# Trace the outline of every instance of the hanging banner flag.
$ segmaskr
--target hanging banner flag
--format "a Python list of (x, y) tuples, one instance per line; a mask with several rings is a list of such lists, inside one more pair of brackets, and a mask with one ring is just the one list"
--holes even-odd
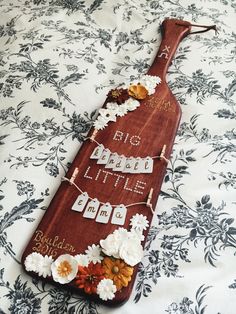
[(123, 155), (122, 155), (118, 157), (114, 167), (113, 166), (112, 170), (117, 171), (123, 172), (124, 169), (126, 164), (127, 158)]
[(100, 203), (96, 198), (88, 202), (88, 203), (84, 212), (83, 217), (91, 219), (94, 219), (96, 216)]
[(122, 172), (126, 173), (130, 173), (132, 171), (130, 170), (134, 168), (135, 159), (134, 157), (130, 157), (128, 158), (127, 158), (125, 166)]
[(77, 197), (76, 201), (75, 202), (72, 207), (72, 210), (79, 212), (82, 212), (89, 198), (88, 194), (86, 193), (88, 192), (85, 192), (83, 193)]
[(133, 168), (130, 169), (130, 172), (133, 173), (141, 173), (143, 172), (144, 164), (144, 159), (143, 159), (139, 157), (135, 158), (135, 161), (133, 165)]
[(143, 173), (152, 173), (153, 171), (153, 159), (150, 157), (146, 157), (145, 159)]
[(103, 150), (102, 154), (98, 160), (97, 159), (97, 164), (105, 164), (103, 165), (107, 164), (108, 161), (111, 153), (109, 149), (107, 148)]
[(93, 152), (90, 157), (90, 159), (99, 159), (101, 156), (103, 152), (104, 148), (105, 147), (101, 144), (96, 147), (95, 148)]
[(114, 208), (114, 209), (112, 217), (111, 223), (117, 225), (124, 225), (126, 217), (127, 209), (125, 206), (125, 205), (122, 204), (118, 206)]
[(105, 224), (108, 223), (112, 210), (112, 207), (110, 203), (105, 203), (107, 204), (102, 205), (99, 210), (98, 214), (96, 218), (96, 222), (103, 223)]
[(119, 157), (119, 156), (116, 152), (111, 154), (107, 163), (105, 166), (105, 168), (112, 169), (117, 161), (117, 160)]

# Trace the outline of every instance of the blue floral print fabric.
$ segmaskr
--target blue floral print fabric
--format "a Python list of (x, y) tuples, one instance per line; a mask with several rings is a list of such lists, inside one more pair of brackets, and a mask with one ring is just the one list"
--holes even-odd
[[(236, 306), (236, 221), (236, 169), (235, 165), (236, 147), (236, 71), (235, 62), (236, 50), (235, 15), (236, 3), (232, 0), (201, 0), (197, 1), (177, 0), (110, 1), (102, 0), (0, 0), (0, 313), (25, 314), (50, 313), (104, 314), (108, 313), (203, 314), (234, 314)], [(61, 178), (66, 172), (77, 152), (109, 90), (146, 72), (154, 58), (161, 40), (159, 26), (166, 17), (183, 19), (196, 24), (217, 25), (218, 33), (212, 31), (187, 37), (181, 42), (168, 73), (167, 81), (182, 107), (182, 118), (146, 245), (144, 258), (141, 263), (131, 298), (123, 307), (113, 310), (94, 303), (82, 297), (32, 278), (24, 273), (20, 261), (22, 252), (60, 184)]]

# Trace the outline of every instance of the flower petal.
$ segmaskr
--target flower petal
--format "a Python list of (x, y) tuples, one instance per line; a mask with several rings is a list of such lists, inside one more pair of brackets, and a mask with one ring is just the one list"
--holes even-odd
[(140, 100), (144, 99), (148, 96), (148, 92), (146, 88), (142, 85), (140, 84), (136, 84), (138, 85), (131, 85), (129, 88), (129, 95), (136, 99)]

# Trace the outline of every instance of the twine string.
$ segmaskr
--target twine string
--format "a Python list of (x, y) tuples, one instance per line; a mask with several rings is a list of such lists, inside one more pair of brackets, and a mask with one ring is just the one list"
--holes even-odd
[[(137, 205), (145, 205), (150, 208), (150, 209), (153, 215), (154, 213), (154, 211), (151, 203), (143, 202), (135, 202), (137, 203), (133, 203), (125, 205), (123, 205), (127, 208)], [(64, 181), (68, 182), (71, 185), (75, 186), (77, 190), (81, 193), (85, 193), (84, 192), (74, 181), (74, 179), (69, 179), (65, 177), (62, 177), (61, 180)], [(109, 204), (113, 207), (116, 207), (122, 204)], [(99, 201), (100, 203), (100, 204), (104, 205), (107, 203)], [(89, 196), (88, 197), (89, 200), (93, 200), (93, 198)], [(73, 178), (73, 175), (72, 176)]]
[[(151, 159), (161, 159), (159, 160), (163, 159), (163, 160), (167, 162), (165, 163), (169, 163), (169, 159), (168, 159), (164, 156), (165, 152), (165, 150), (166, 146), (164, 144), (162, 151), (160, 155), (150, 156)], [(99, 146), (103, 145), (100, 143), (92, 136), (93, 137), (86, 137), (85, 136), (84, 141), (89, 140), (96, 143)], [(145, 158), (144, 156), (143, 158)]]

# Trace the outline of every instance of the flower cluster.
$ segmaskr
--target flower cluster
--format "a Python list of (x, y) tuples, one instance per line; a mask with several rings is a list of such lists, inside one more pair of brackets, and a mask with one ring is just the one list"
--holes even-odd
[(134, 266), (140, 262), (142, 258), (143, 254), (143, 248), (141, 244), (140, 238), (135, 229), (128, 231), (124, 228), (120, 228), (116, 230), (105, 239), (100, 241), (100, 243), (102, 250), (105, 255), (124, 260), (125, 263), (131, 266)]
[(140, 102), (132, 98), (127, 99), (122, 105), (118, 105), (117, 103), (110, 102), (106, 104), (106, 108), (103, 108), (99, 110), (99, 114), (97, 118), (94, 122), (94, 128), (98, 130), (103, 129), (105, 128), (110, 121), (115, 122), (117, 117), (122, 116), (123, 116), (129, 112), (134, 110), (138, 107), (140, 106)]
[(41, 254), (34, 252), (32, 253), (26, 257), (25, 262), (25, 269), (28, 271), (36, 272), (39, 276), (43, 276), (45, 279), (47, 276), (51, 276), (51, 266), (53, 262), (53, 260), (51, 256), (42, 256)]
[(115, 122), (117, 117), (123, 116), (129, 112), (134, 110), (140, 106), (139, 100), (145, 99), (149, 95), (153, 94), (157, 85), (161, 83), (161, 79), (157, 76), (145, 75), (138, 80), (134, 82), (129, 86), (124, 88), (114, 89), (109, 92), (107, 96), (106, 104), (106, 108), (99, 109), (99, 114), (97, 118), (94, 123), (94, 128), (98, 130), (105, 128), (110, 121)]
[(100, 241), (100, 245), (93, 244), (86, 249), (84, 254), (78, 254), (74, 256), (67, 254), (60, 255), (55, 261), (51, 256), (42, 256), (41, 254), (34, 252), (27, 256), (25, 260), (25, 270), (32, 271), (43, 277), (52, 276), (53, 280), (61, 284), (66, 284), (73, 281), (73, 284), (77, 287), (84, 290), (86, 294), (97, 294), (103, 300), (110, 300), (114, 298), (116, 292), (127, 286), (131, 280), (133, 272), (133, 266), (137, 265), (141, 260), (143, 255), (143, 249), (141, 242), (143, 239), (143, 232), (149, 225), (147, 218), (141, 214), (135, 214), (130, 221), (131, 227), (130, 231), (120, 227), (104, 239)]

